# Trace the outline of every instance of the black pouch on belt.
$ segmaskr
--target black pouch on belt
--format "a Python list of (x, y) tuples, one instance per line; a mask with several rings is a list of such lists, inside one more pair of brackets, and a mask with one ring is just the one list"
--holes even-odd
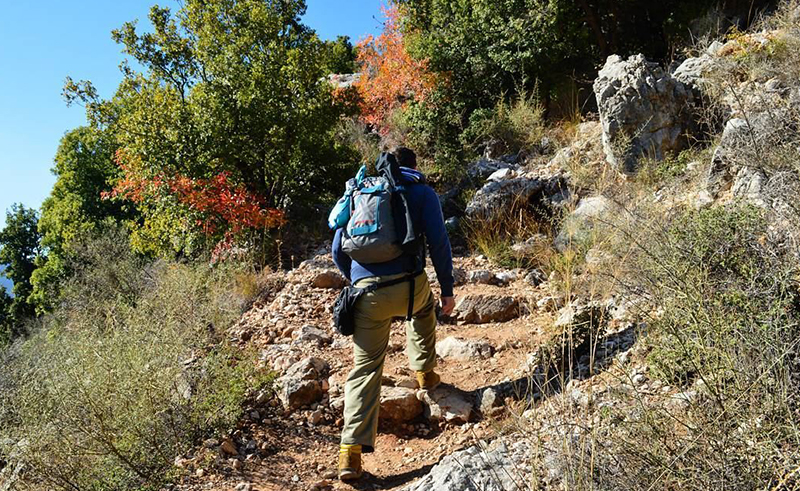
[(354, 330), (355, 304), (361, 296), (369, 291), (365, 288), (358, 288), (351, 286), (347, 286), (342, 289), (334, 305), (333, 316), (335, 325), (338, 332), (345, 336), (349, 336), (353, 334)]

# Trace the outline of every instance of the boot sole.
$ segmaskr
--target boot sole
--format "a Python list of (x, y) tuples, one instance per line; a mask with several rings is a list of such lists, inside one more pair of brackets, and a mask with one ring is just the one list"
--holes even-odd
[(357, 472), (351, 469), (344, 469), (339, 472), (339, 479), (342, 481), (349, 481), (356, 480), (362, 477), (362, 472)]

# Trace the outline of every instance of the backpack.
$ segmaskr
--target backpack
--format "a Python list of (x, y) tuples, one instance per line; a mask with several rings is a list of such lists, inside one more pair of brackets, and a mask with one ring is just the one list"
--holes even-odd
[(380, 263), (390, 261), (404, 255), (418, 256), (423, 246), (421, 237), (416, 233), (410, 214), (406, 193), (408, 184), (400, 184), (401, 171), (393, 154), (383, 152), (376, 163), (377, 176), (365, 178), (365, 166), (360, 171), (356, 178), (349, 180), (345, 194), (333, 210), (328, 220), (332, 228), (344, 227), (342, 238), (342, 250), (355, 261), (364, 264)]

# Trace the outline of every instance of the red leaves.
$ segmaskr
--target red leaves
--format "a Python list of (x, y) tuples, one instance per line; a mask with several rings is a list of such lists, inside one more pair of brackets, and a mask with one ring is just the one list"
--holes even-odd
[(392, 112), (403, 107), (409, 100), (424, 101), (435, 86), (436, 80), (433, 74), (429, 71), (427, 60), (418, 60), (411, 57), (406, 48), (406, 39), (400, 25), (400, 16), (397, 5), (382, 9), (386, 18), (383, 32), (377, 37), (369, 36), (358, 44), (358, 60), (362, 67), (362, 76), (355, 85), (361, 97), (361, 113), (364, 121), (374, 126), (384, 135), (388, 130), (388, 119)]
[(130, 200), (137, 204), (169, 198), (173, 198), (186, 207), (196, 216), (195, 223), (205, 234), (210, 236), (221, 232), (228, 236), (250, 229), (268, 229), (282, 226), (285, 221), (284, 213), (280, 210), (264, 207), (264, 198), (247, 190), (244, 185), (231, 183), (229, 172), (223, 172), (209, 179), (192, 178), (181, 175), (169, 176), (162, 174), (147, 178), (139, 160), (124, 150), (119, 150), (116, 155), (116, 161), (123, 173), (123, 178), (117, 183), (112, 192), (102, 194), (105, 199), (120, 197)]

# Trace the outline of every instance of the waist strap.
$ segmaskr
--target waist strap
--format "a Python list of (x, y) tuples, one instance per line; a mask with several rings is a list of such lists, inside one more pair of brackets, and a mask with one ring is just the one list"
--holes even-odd
[(405, 282), (409, 282), (409, 299), (406, 320), (408, 321), (412, 320), (415, 294), (415, 278), (424, 272), (420, 271), (403, 277), (383, 282), (372, 284), (364, 288), (367, 293), (373, 292), (379, 289), (400, 284)]

